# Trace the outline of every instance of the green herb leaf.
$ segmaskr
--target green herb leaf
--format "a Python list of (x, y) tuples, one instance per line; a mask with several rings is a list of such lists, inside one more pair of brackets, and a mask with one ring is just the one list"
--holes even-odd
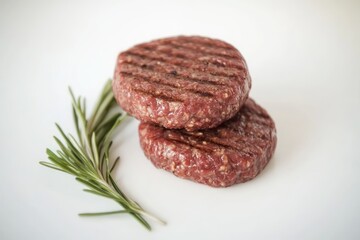
[(118, 211), (114, 211), (106, 212), (90, 213), (80, 213), (79, 216), (96, 216), (107, 215), (114, 214), (129, 213), (129, 211), (125, 210), (122, 210)]
[[(47, 148), (46, 153), (50, 162), (41, 161), (40, 164), (44, 166), (70, 174), (77, 178), (75, 179), (88, 187), (84, 191), (113, 200), (121, 205), (123, 209), (118, 211), (91, 213), (81, 213), (80, 216), (96, 216), (123, 213), (131, 215), (143, 225), (146, 229), (151, 230), (149, 223), (144, 218), (151, 218), (165, 225), (165, 222), (148, 213), (143, 209), (134, 201), (127, 197), (114, 180), (111, 174), (120, 158), (118, 157), (113, 161), (110, 160), (110, 148), (112, 144), (111, 136), (114, 131), (123, 121), (127, 115), (117, 105), (112, 92), (111, 79), (105, 85), (96, 104), (92, 114), (87, 120), (86, 115), (86, 104), (85, 99), (80, 97), (76, 98), (70, 87), (69, 90), (72, 101), (72, 109), (76, 132), (78, 139), (76, 139), (71, 135), (66, 135), (60, 126), (56, 124), (57, 127), (63, 140), (61, 140), (57, 137), (54, 138), (60, 149), (54, 152)], [(114, 110), (118, 112), (110, 114)]]

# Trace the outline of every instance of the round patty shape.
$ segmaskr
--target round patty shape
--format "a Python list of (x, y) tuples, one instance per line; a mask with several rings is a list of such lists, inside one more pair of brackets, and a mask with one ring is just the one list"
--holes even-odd
[(139, 128), (140, 144), (143, 149), (145, 154), (157, 168), (160, 168), (170, 172), (179, 177), (208, 185), (214, 187), (227, 187), (237, 183), (245, 182), (254, 178), (259, 174), (269, 161), (275, 150), (277, 139), (275, 125), (268, 113), (251, 99), (248, 99), (245, 104), (237, 114), (231, 119), (225, 122), (216, 128), (189, 132), (185, 130), (172, 130), (148, 123), (140, 123)]
[(190, 131), (215, 127), (235, 115), (246, 100), (251, 86), (251, 82), (246, 63), (239, 51), (229, 44), (219, 40), (196, 36), (180, 36), (169, 38), (161, 39), (137, 45), (122, 53), (118, 57), (113, 84), (114, 95), (119, 105), (126, 111), (141, 121), (150, 122), (172, 129), (184, 128)]

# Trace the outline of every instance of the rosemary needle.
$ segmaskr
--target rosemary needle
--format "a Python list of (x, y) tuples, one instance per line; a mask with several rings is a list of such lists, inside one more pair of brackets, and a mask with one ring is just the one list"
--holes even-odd
[(124, 210), (121, 210), (117, 211), (104, 212), (92, 213), (80, 213), (79, 216), (98, 216), (105, 215), (116, 214), (125, 213), (129, 213), (129, 211)]
[[(114, 131), (123, 121), (127, 116), (116, 104), (112, 91), (110, 79), (105, 85), (90, 117), (86, 119), (86, 108), (85, 99), (80, 97), (76, 98), (71, 89), (69, 88), (72, 101), (72, 107), (75, 126), (77, 135), (77, 139), (71, 134), (66, 135), (60, 126), (56, 124), (63, 141), (54, 136), (54, 138), (60, 149), (55, 152), (49, 149), (45, 149), (50, 162), (41, 161), (40, 164), (75, 176), (77, 180), (88, 187), (83, 191), (111, 199), (121, 205), (123, 209), (118, 211), (78, 214), (81, 216), (95, 216), (122, 213), (130, 214), (146, 228), (151, 231), (151, 227), (145, 218), (150, 218), (164, 224), (166, 223), (144, 210), (134, 201), (124, 194), (112, 177), (111, 173), (120, 158), (111, 162), (109, 154), (112, 143), (111, 138)], [(110, 113), (116, 111), (115, 113)]]

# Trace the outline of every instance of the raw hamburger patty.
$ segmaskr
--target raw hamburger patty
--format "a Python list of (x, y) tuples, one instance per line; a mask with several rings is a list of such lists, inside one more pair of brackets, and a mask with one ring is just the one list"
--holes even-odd
[(250, 180), (257, 176), (269, 161), (275, 150), (277, 138), (274, 122), (265, 110), (255, 103), (252, 99), (248, 99), (245, 104), (237, 114), (231, 119), (222, 124), (218, 128), (189, 132), (182, 130), (172, 130), (168, 129), (148, 123), (140, 123), (139, 128), (140, 144), (143, 149), (145, 154), (157, 168), (161, 168), (173, 173), (177, 176), (215, 187), (225, 187)]
[(141, 121), (150, 122), (161, 125), (167, 128), (175, 129), (184, 128), (190, 131), (215, 127), (235, 115), (246, 100), (251, 86), (251, 81), (245, 61), (241, 54), (232, 46), (222, 41), (203, 37), (194, 36), (190, 37), (183, 36), (157, 40), (135, 46), (119, 55), (114, 75), (113, 88), (116, 100), (123, 109)]

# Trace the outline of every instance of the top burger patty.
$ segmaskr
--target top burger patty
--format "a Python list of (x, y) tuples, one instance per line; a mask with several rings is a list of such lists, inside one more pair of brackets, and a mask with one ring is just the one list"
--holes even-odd
[(236, 114), (247, 98), (251, 85), (251, 81), (245, 61), (239, 52), (232, 46), (222, 41), (201, 37), (191, 37), (182, 36), (157, 40), (135, 46), (119, 55), (115, 73), (113, 86), (116, 99), (123, 109), (142, 121), (155, 123), (168, 128), (183, 128), (190, 130), (202, 129), (215, 127)]

